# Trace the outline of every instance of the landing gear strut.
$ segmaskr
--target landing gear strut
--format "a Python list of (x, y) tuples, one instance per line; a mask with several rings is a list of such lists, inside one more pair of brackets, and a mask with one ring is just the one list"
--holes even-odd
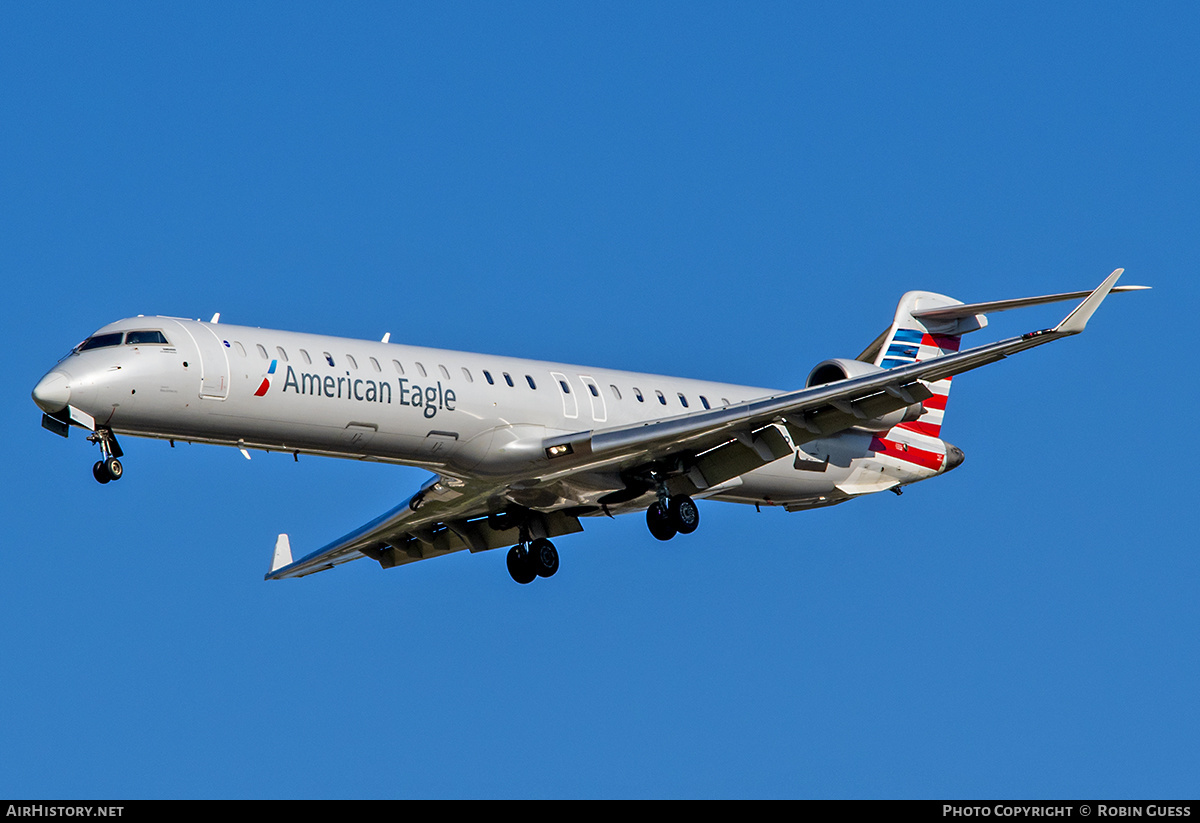
[(88, 441), (99, 445), (102, 453), (102, 459), (93, 465), (93, 476), (99, 483), (104, 484), (114, 480), (119, 480), (123, 475), (123, 467), (118, 458), (124, 455), (111, 429), (98, 428), (95, 432), (87, 437)]

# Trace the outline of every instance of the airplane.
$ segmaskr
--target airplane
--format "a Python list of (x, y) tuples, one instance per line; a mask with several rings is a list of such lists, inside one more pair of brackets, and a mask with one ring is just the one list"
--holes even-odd
[[(476, 553), (509, 546), (505, 563), (512, 580), (524, 584), (556, 574), (560, 555), (550, 539), (582, 531), (584, 518), (644, 511), (649, 531), (659, 541), (693, 533), (699, 525), (698, 498), (807, 511), (940, 476), (962, 464), (964, 452), (940, 437), (952, 377), (1037, 346), (1080, 333), (1108, 293), (1148, 288), (1115, 285), (1124, 269), (1116, 269), (1094, 290), (970, 304), (933, 292), (911, 291), (901, 297), (891, 323), (857, 358), (827, 358), (812, 369), (803, 388), (788, 391), (396, 344), (265, 329), (172, 317), (137, 316), (105, 325), (76, 346), (41, 379), (32, 392), (45, 428), (66, 438), (72, 426), (84, 429), (102, 454), (92, 473), (102, 485), (124, 476), (118, 435), (233, 446), (249, 459), (249, 449), (374, 461), (429, 468), (436, 474), (399, 505), (320, 549), (294, 560), (288, 534), (279, 534), (265, 579), (299, 578), (365, 556), (388, 568), (464, 550)], [(1057, 326), (960, 351), (961, 336), (986, 327), (988, 313), (1083, 298)]]

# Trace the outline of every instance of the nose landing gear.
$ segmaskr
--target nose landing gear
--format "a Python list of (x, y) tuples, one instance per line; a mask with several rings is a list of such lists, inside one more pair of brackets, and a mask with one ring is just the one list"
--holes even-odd
[(110, 457), (103, 460), (96, 462), (93, 467), (93, 474), (95, 478), (99, 483), (104, 484), (121, 478), (123, 474), (123, 469), (122, 465), (118, 459), (114, 457)]
[(101, 484), (105, 484), (113, 480), (119, 480), (123, 475), (123, 467), (118, 458), (124, 455), (112, 431), (106, 428), (99, 428), (87, 437), (88, 441), (99, 445), (102, 453), (102, 459), (94, 464), (92, 471), (95, 479)]

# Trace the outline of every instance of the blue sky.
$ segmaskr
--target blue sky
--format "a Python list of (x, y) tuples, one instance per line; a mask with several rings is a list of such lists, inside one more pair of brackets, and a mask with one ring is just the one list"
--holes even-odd
[[(1187, 417), (1197, 408), (1193, 348), (1200, 255), (1198, 13), (1192, 4), (754, 4), (354, 4), (72, 4), (6, 9), (0, 32), (0, 254), (10, 346), (1, 411), (9, 443), (0, 580), (0, 797), (1195, 797), (1200, 791), (1200, 607)], [(507, 354), (790, 388), (827, 356), (855, 356), (885, 327), (902, 292), (921, 287), (971, 302), (1091, 287), (1117, 266), (1154, 291), (1111, 298), (1082, 335), (957, 378), (942, 434), (967, 453), (963, 467), (929, 483), (803, 515), (702, 502), (699, 532), (662, 545), (631, 515), (558, 541), (563, 566), (556, 578), (521, 588), (506, 576), (503, 553), (455, 556), (386, 572), (365, 560), (301, 581), (262, 581), (278, 531), (305, 552), (394, 506), (427, 476), (418, 470), (281, 456), (127, 439), (124, 480), (102, 487), (91, 478), (94, 447), (43, 431), (28, 392), (55, 360), (101, 324), (140, 313), (222, 318), (228, 322)], [(976, 343), (1054, 324), (1067, 306), (998, 314)]]

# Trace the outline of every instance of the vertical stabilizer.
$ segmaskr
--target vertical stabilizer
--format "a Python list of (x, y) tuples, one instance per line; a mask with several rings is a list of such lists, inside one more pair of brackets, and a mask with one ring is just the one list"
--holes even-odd
[[(982, 314), (945, 320), (915, 319), (913, 313), (946, 306), (962, 305), (961, 301), (939, 294), (921, 291), (912, 291), (903, 295), (897, 307), (892, 325), (882, 338), (873, 360), (874, 364), (886, 369), (907, 365), (958, 352), (962, 334), (984, 328), (987, 324), (986, 317)], [(928, 384), (934, 396), (923, 403), (926, 412), (916, 421), (900, 424), (897, 428), (939, 438), (951, 382), (951, 377)]]

